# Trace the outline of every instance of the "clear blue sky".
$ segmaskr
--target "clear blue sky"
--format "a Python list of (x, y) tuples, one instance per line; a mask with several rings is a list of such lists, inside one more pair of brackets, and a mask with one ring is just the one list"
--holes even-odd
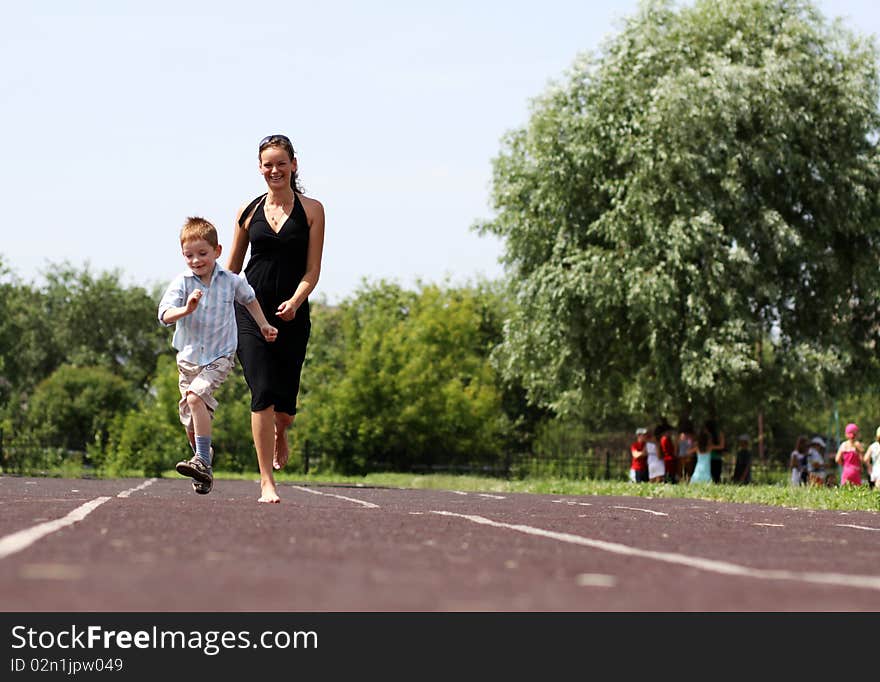
[[(490, 216), (491, 159), (499, 153), (502, 134), (527, 122), (530, 100), (561, 76), (581, 51), (594, 51), (638, 2), (447, 0), (443, 2), (263, 1), (155, 2), (46, 0), (2, 4), (0, 182), (4, 217), (0, 255), (21, 279), (38, 282), (49, 265), (65, 261), (97, 271), (120, 269), (125, 284), (163, 285), (184, 267), (176, 234), (187, 215), (202, 215), (217, 224), (223, 245), (230, 245), (236, 208), (265, 189), (257, 170), (256, 145), (264, 135), (282, 131), (294, 139), (306, 192), (324, 202), (327, 219), (323, 274), (317, 290), (333, 303), (352, 293), (363, 279), (390, 279), (410, 287), (416, 280), (460, 282), (501, 276), (499, 241), (472, 233), (472, 223)], [(849, 27), (863, 33), (880, 33), (880, 12), (871, 1), (820, 2), (825, 16), (842, 16)]]

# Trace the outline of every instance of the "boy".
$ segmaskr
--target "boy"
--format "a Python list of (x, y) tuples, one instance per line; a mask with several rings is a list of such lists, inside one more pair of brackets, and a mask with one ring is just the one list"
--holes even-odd
[(636, 441), (631, 444), (630, 448), (632, 460), (630, 472), (630, 480), (639, 483), (649, 481), (646, 446), (647, 438), (647, 429), (641, 427), (636, 430)]
[(189, 217), (180, 232), (181, 251), (189, 269), (180, 274), (169, 284), (158, 306), (158, 321), (166, 327), (176, 323), (172, 344), (176, 350), (180, 392), (179, 414), (194, 455), (176, 465), (177, 472), (193, 479), (192, 487), (198, 494), (208, 494), (213, 487), (211, 426), (217, 402), (213, 395), (232, 370), (237, 343), (237, 328), (233, 303), (237, 302), (244, 306), (254, 318), (267, 342), (275, 341), (278, 330), (268, 323), (255, 296), (254, 290), (243, 276), (231, 273), (216, 262), (222, 251), (215, 227), (201, 217)]

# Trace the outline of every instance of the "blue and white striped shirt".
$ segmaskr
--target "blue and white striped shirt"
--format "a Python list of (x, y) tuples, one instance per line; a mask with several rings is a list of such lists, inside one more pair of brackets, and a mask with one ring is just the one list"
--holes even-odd
[(198, 365), (206, 365), (220, 357), (232, 355), (237, 349), (237, 327), (233, 302), (246, 305), (255, 299), (255, 293), (243, 274), (237, 275), (216, 264), (208, 287), (189, 269), (177, 276), (168, 286), (159, 304), (158, 311), (159, 322), (165, 326), (172, 326), (161, 319), (168, 308), (184, 306), (190, 294), (198, 288), (204, 291), (194, 312), (177, 320), (172, 345), (178, 351), (177, 358)]

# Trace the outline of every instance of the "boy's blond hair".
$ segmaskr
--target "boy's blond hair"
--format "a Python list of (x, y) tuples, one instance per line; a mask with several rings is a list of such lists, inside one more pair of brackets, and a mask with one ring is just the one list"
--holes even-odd
[(189, 241), (198, 240), (203, 239), (215, 249), (219, 244), (217, 231), (213, 224), (203, 218), (195, 216), (188, 217), (180, 232), (180, 243), (182, 245)]

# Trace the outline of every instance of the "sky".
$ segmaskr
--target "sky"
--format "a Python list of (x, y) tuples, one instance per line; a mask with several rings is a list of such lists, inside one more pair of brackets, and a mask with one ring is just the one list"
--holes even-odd
[[(163, 286), (185, 267), (179, 248), (178, 232), (187, 216), (200, 215), (217, 225), (221, 244), (230, 247), (237, 209), (266, 189), (258, 170), (257, 144), (266, 134), (284, 133), (294, 141), (304, 191), (324, 204), (326, 221), (322, 276), (314, 295), (334, 304), (352, 295), (367, 281), (389, 280), (410, 288), (419, 282), (461, 285), (503, 276), (501, 240), (476, 233), (472, 226), (493, 216), (490, 200), (492, 161), (501, 151), (503, 134), (527, 124), (532, 101), (563, 76), (581, 52), (595, 52), (638, 6), (637, 0), (603, 1), (581, 0), (472, 0), (360, 2), (337, 0), (304, 3), (293, 0), (167, 2), (45, 0), (2, 4), (0, 18), (5, 31), (0, 46), (0, 189), (4, 214), (0, 258), (18, 279), (39, 284), (49, 269), (63, 263), (97, 272), (118, 271), (124, 285)], [(826, 17), (842, 17), (846, 26), (862, 34), (880, 34), (880, 11), (871, 1), (836, 0), (817, 4)]]

